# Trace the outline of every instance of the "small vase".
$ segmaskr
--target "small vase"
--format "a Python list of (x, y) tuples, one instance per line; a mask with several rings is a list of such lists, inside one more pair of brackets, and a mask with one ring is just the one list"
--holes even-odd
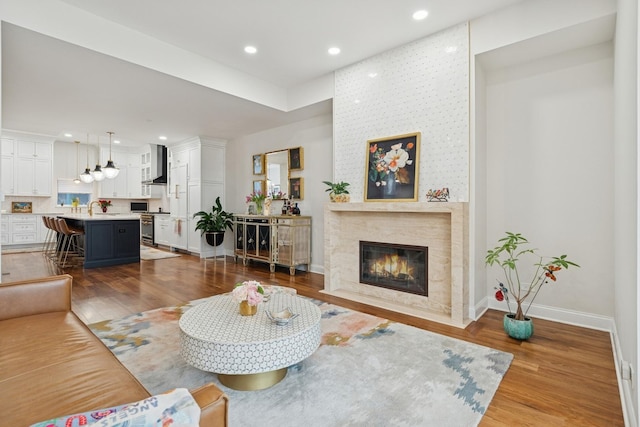
[(107, 213), (107, 207), (103, 207), (101, 208), (103, 213)]
[(242, 316), (252, 316), (256, 314), (257, 312), (257, 305), (251, 305), (245, 300), (240, 302), (239, 307), (239, 311)]
[(531, 318), (525, 317), (525, 320), (514, 320), (515, 314), (505, 314), (503, 321), (503, 326), (505, 331), (510, 337), (521, 340), (525, 340), (529, 339), (532, 335), (534, 330), (533, 326), (533, 322)]
[(255, 201), (256, 209), (256, 214), (258, 215), (262, 215), (263, 213), (263, 206), (262, 202)]

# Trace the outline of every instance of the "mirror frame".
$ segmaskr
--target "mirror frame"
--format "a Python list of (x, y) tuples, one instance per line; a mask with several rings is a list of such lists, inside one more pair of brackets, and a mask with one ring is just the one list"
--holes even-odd
[[(286, 163), (286, 167), (287, 171), (286, 176), (286, 182), (280, 182), (280, 191), (284, 193), (288, 193), (290, 176), (289, 151), (288, 149), (283, 149), (281, 150), (277, 150), (265, 153), (264, 157), (265, 161), (265, 173), (266, 177), (265, 181), (266, 193), (268, 197), (270, 193), (269, 183), (270, 179), (269, 171), (269, 155), (278, 154), (282, 154)], [(281, 163), (275, 163), (278, 164), (283, 164)]]

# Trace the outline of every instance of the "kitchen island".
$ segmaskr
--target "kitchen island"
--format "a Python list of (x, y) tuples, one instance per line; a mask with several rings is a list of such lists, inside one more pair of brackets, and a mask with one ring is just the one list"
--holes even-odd
[(84, 230), (84, 245), (85, 251), (84, 268), (92, 268), (140, 262), (140, 219), (138, 215), (118, 214), (103, 214), (97, 213), (92, 216), (85, 214), (66, 214), (57, 216), (64, 219), (70, 227)]

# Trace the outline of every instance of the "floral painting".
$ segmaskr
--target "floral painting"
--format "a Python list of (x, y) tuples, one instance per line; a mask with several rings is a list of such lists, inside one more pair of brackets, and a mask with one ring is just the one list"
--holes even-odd
[(420, 132), (397, 136), (367, 141), (367, 155), (365, 191), (365, 201), (416, 201), (418, 185), (418, 161), (420, 138)]

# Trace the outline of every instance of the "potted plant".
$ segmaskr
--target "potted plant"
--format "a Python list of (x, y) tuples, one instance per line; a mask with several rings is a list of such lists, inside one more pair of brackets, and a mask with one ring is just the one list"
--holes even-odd
[(111, 200), (99, 199), (98, 202), (101, 208), (103, 213), (106, 213), (109, 206), (112, 206)]
[(329, 192), (330, 200), (333, 202), (350, 202), (350, 197), (349, 192), (347, 188), (350, 184), (343, 181), (335, 183), (328, 181), (322, 181), (329, 187), (325, 191)]
[[(543, 285), (550, 281), (555, 282), (559, 271), (570, 266), (579, 267), (577, 264), (566, 259), (567, 255), (562, 255), (558, 257), (544, 257), (537, 254), (537, 249), (530, 249), (528, 240), (519, 233), (506, 232), (506, 236), (498, 240), (499, 245), (488, 251), (485, 259), (486, 265), (498, 265), (503, 269), (506, 286), (500, 281), (495, 296), (498, 301), (506, 301), (510, 312), (505, 315), (503, 323), (505, 331), (514, 338), (521, 339), (528, 339), (533, 333), (533, 324), (531, 319), (527, 317), (528, 311)], [(526, 259), (532, 259), (533, 273), (530, 280), (522, 280), (518, 264)], [(515, 312), (511, 312), (510, 297), (515, 301)], [(530, 297), (526, 309), (522, 307)]]
[(233, 214), (223, 211), (219, 196), (217, 197), (213, 206), (211, 212), (200, 211), (194, 214), (193, 218), (200, 217), (196, 224), (195, 230), (201, 230), (201, 235), (205, 235), (207, 243), (212, 246), (218, 246), (223, 243), (225, 230), (226, 229), (232, 230), (233, 218)]

